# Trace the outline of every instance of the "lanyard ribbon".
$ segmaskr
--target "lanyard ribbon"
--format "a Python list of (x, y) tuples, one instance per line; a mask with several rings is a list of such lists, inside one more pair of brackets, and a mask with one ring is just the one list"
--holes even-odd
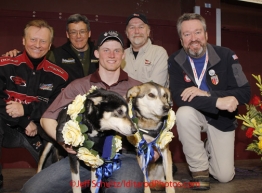
[(206, 51), (206, 57), (204, 65), (201, 73), (199, 79), (198, 77), (196, 69), (194, 63), (194, 61), (188, 56), (193, 72), (196, 84), (197, 84), (198, 88), (200, 88), (201, 83), (203, 79), (204, 75), (206, 71), (208, 60), (208, 51)]

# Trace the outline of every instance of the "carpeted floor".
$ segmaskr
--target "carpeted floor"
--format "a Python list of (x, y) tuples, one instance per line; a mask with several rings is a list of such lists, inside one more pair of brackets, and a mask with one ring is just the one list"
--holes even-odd
[[(262, 161), (258, 159), (253, 160), (239, 160), (235, 162), (236, 170), (236, 176), (231, 182), (227, 183), (220, 183), (214, 180), (211, 181), (211, 189), (207, 191), (195, 191), (191, 190), (185, 186), (185, 188), (180, 187), (176, 188), (176, 193), (194, 193), (192, 192), (201, 193), (203, 192), (208, 193), (255, 193), (262, 192)], [(4, 185), (0, 192), (17, 193), (19, 192), (23, 185), (29, 178), (35, 174), (36, 170), (31, 168), (27, 169), (3, 169), (2, 173), (4, 177)], [(190, 179), (190, 175), (188, 171), (186, 163), (176, 163), (178, 170), (174, 177), (175, 179), (180, 181), (186, 185), (186, 182)], [(152, 193), (163, 193), (166, 191), (152, 191)]]

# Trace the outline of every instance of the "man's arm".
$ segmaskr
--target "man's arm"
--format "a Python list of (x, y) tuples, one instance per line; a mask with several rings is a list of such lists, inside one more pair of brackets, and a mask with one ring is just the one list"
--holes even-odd
[(47, 118), (41, 118), (40, 121), (40, 123), (42, 127), (49, 136), (52, 137), (55, 141), (56, 139), (56, 133), (57, 121), (53, 119)]

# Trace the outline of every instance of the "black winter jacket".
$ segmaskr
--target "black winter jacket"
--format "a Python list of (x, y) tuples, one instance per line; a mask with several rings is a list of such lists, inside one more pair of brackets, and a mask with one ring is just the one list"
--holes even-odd
[[(53, 52), (55, 59), (55, 63), (59, 66), (66, 70), (69, 75), (69, 79), (68, 81), (70, 82), (78, 78), (80, 78), (84, 77), (84, 73), (83, 69), (82, 64), (75, 52), (72, 49), (70, 45), (72, 43), (68, 42), (63, 45), (59, 47), (54, 49)], [(88, 72), (88, 74), (95, 72), (98, 67), (98, 59), (94, 56), (94, 52), (95, 48), (93, 43), (89, 41), (90, 59), (90, 64)]]

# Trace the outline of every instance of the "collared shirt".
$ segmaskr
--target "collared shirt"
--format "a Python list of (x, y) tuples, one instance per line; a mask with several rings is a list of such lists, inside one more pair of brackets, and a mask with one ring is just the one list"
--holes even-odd
[(167, 62), (168, 56), (166, 51), (163, 47), (155, 45), (154, 46), (149, 38), (148, 41), (142, 48), (141, 47), (138, 54), (136, 58), (135, 57), (133, 53), (132, 46), (132, 45), (128, 48), (125, 51), (125, 60), (122, 66), (123, 70), (128, 73), (129, 76), (144, 83), (152, 81), (159, 84), (163, 86), (168, 86), (168, 69)]

